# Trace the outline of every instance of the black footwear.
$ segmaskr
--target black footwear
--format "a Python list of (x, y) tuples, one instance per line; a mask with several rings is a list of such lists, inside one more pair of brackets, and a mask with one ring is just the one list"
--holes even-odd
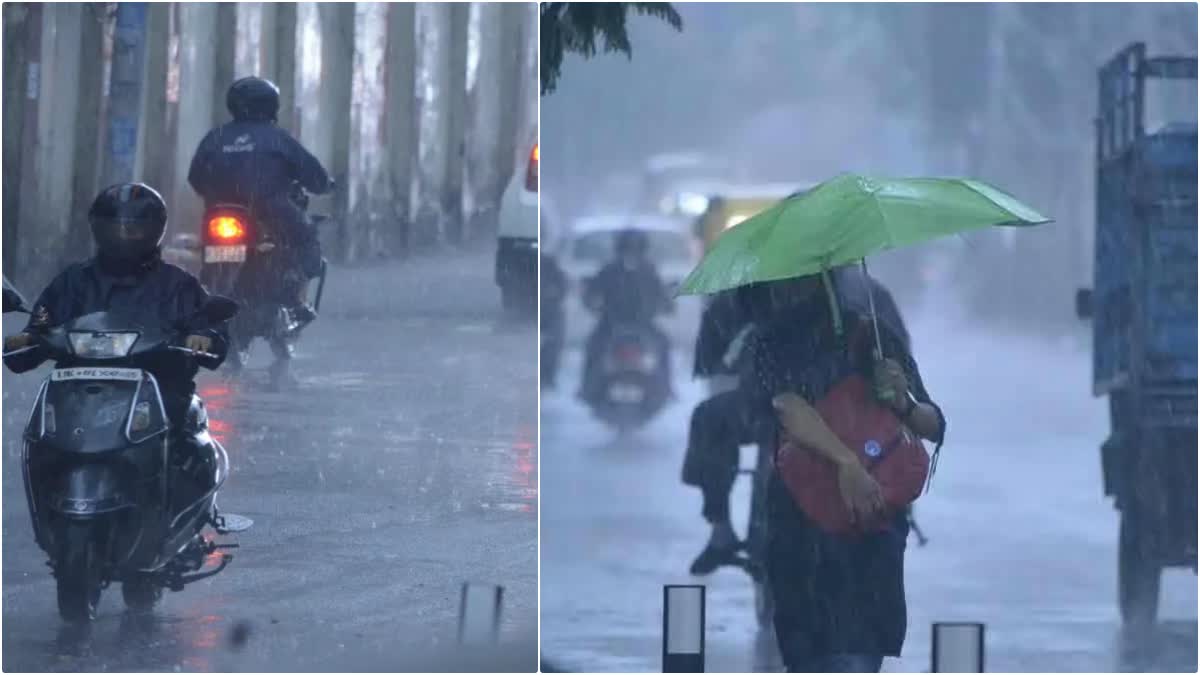
[(736, 563), (738, 548), (737, 544), (726, 546), (715, 546), (710, 542), (691, 564), (689, 571), (691, 575), (701, 576), (710, 574), (723, 565)]
[(301, 303), (291, 310), (296, 321), (302, 326), (309, 324), (317, 318), (317, 313), (311, 306), (306, 303)]

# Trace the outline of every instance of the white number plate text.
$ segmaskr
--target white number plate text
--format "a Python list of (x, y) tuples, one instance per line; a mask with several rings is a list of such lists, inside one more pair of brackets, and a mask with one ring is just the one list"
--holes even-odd
[(204, 261), (212, 263), (236, 263), (245, 262), (247, 253), (245, 245), (224, 245), (220, 246), (206, 246)]
[(51, 381), (80, 380), (118, 380), (137, 381), (141, 379), (142, 373), (141, 369), (131, 368), (78, 367), (74, 368), (56, 369), (51, 372)]

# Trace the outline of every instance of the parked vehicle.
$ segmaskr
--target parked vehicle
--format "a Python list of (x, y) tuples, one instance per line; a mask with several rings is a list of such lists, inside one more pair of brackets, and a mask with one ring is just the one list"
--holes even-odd
[(1154, 79), (1197, 79), (1196, 57), (1147, 57), (1144, 43), (1127, 46), (1100, 70), (1100, 103), (1097, 123), (1096, 212), (1094, 286), (1077, 294), (1078, 315), (1093, 320), (1093, 392), (1110, 400), (1111, 435), (1101, 448), (1105, 495), (1112, 496), (1121, 516), (1118, 561), (1120, 610), (1127, 625), (1152, 624), (1157, 614), (1161, 572), (1164, 567), (1197, 565), (1197, 133), (1195, 119), (1149, 131), (1145, 127), (1146, 84)]
[(497, 249), (495, 267), (495, 280), (501, 292), (502, 305), (506, 311), (536, 313), (538, 297), (539, 221), (539, 146), (534, 142), (524, 171), (515, 172), (502, 197), (499, 215)]

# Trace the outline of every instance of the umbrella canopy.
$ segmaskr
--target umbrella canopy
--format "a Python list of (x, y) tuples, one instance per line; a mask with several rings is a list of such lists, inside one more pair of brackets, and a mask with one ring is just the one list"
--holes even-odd
[(679, 294), (710, 294), (757, 282), (773, 281), (815, 274), (864, 259), (871, 254), (948, 235), (993, 226), (1029, 226), (1051, 222), (1047, 218), (1001, 190), (982, 182), (966, 179), (924, 178), (882, 179), (846, 173), (825, 182), (807, 192), (782, 201), (731, 228), (722, 235), (680, 287)]

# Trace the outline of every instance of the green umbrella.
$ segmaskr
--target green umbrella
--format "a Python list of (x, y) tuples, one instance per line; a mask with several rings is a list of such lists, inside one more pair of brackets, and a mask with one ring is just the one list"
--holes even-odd
[(784, 200), (725, 231), (680, 287), (679, 294), (711, 294), (756, 282), (773, 281), (827, 272), (831, 268), (861, 261), (865, 267), (865, 257), (884, 250), (917, 243), (952, 234), (993, 226), (1025, 226), (1047, 223), (1051, 220), (999, 189), (979, 181), (964, 179), (922, 178), (884, 179), (844, 173), (801, 194)]

